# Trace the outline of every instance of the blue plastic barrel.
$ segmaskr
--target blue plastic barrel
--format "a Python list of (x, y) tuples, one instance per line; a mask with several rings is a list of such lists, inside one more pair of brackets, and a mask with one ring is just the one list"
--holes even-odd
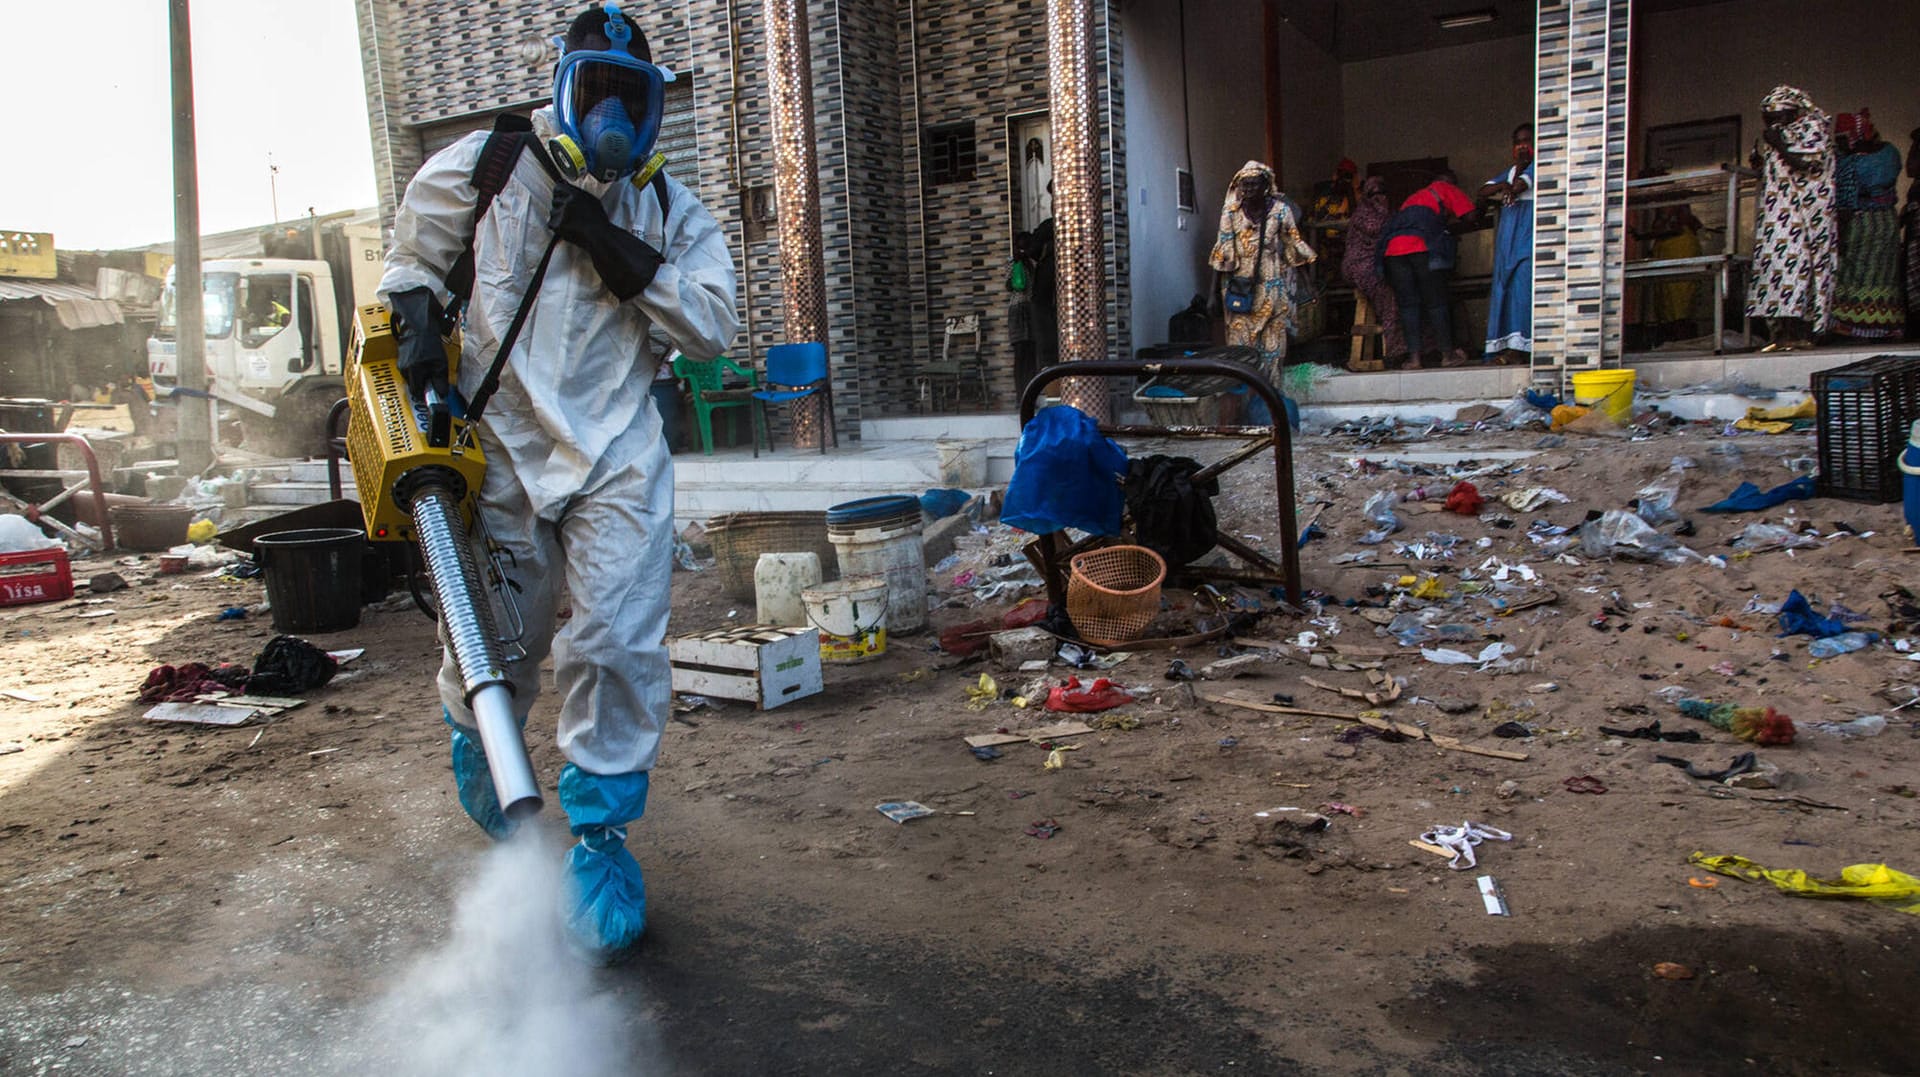
[(909, 495), (887, 495), (857, 500), (829, 507), (826, 522), (829, 530), (852, 530), (878, 526), (907, 517), (914, 521), (919, 520), (920, 504), (917, 498)]
[(1909, 442), (1897, 460), (1903, 479), (1903, 506), (1905, 519), (1915, 545), (1920, 546), (1920, 421), (1915, 421), (1911, 426)]

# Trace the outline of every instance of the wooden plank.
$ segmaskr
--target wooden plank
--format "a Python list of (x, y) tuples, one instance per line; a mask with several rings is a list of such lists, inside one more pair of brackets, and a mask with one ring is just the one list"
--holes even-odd
[(1080, 721), (1063, 721), (1052, 725), (1017, 731), (1006, 734), (994, 733), (969, 736), (964, 739), (969, 747), (990, 747), (1035, 741), (1056, 740), (1089, 734), (1095, 732), (1093, 728)]
[(1408, 844), (1417, 849), (1451, 860), (1455, 855), (1452, 851), (1441, 846), (1416, 839), (1409, 839)]
[(1223, 693), (1196, 692), (1196, 696), (1204, 700), (1261, 712), (1325, 718), (1354, 722), (1384, 731), (1391, 731), (1416, 740), (1424, 740), (1446, 750), (1514, 761), (1525, 761), (1530, 758), (1526, 753), (1468, 745), (1451, 736), (1433, 734), (1421, 727), (1368, 714), (1346, 714), (1308, 710), (1246, 700)]
[(256, 708), (267, 708), (281, 711), (288, 710), (304, 705), (305, 700), (297, 698), (249, 695), (222, 696), (207, 694), (195, 696), (196, 701), (225, 706)]
[(760, 684), (758, 678), (752, 675), (740, 676), (693, 670), (676, 667), (672, 669), (672, 687), (675, 692), (711, 696), (717, 698), (760, 703)]

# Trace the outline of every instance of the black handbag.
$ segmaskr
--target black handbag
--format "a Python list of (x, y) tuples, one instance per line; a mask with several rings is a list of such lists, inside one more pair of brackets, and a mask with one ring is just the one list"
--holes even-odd
[(1254, 303), (1254, 294), (1257, 282), (1255, 278), (1236, 276), (1228, 279), (1224, 289), (1224, 307), (1227, 312), (1238, 314), (1252, 313)]
[(1267, 223), (1277, 207), (1270, 206), (1266, 217), (1262, 219), (1254, 255), (1254, 273), (1252, 277), (1236, 276), (1229, 278), (1224, 289), (1224, 308), (1228, 313), (1247, 314), (1253, 311), (1255, 303), (1255, 294), (1259, 284), (1259, 275)]

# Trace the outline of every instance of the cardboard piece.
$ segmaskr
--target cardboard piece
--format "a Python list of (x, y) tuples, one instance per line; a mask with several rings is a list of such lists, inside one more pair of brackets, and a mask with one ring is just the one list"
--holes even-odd
[(172, 703), (160, 703), (144, 713), (144, 718), (151, 721), (182, 723), (229, 727), (242, 726), (268, 716), (257, 708), (219, 705), (207, 703)]
[(1063, 721), (1051, 725), (1016, 731), (1007, 734), (991, 733), (965, 737), (965, 743), (970, 747), (995, 747), (1011, 744), (1057, 740), (1089, 734), (1096, 731), (1090, 726), (1081, 721)]

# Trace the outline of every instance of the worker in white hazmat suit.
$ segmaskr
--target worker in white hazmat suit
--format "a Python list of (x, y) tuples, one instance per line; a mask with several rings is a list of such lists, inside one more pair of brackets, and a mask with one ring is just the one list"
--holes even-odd
[[(640, 817), (672, 698), (665, 642), (673, 536), (671, 461), (649, 390), (659, 360), (648, 347), (649, 327), (659, 326), (678, 349), (699, 360), (721, 355), (738, 331), (735, 268), (718, 223), (687, 188), (649, 169), (667, 72), (653, 64), (644, 36), (609, 2), (576, 17), (563, 41), (553, 105), (540, 109), (485, 214), (475, 221), (485, 134), (471, 135), (428, 160), (406, 189), (379, 294), (395, 314), (402, 372), (416, 396), (448, 379), (437, 333), (452, 269), (472, 239), (472, 295), (463, 315), (464, 343), (457, 390), (470, 399), (500, 349), (551, 239), (559, 237), (479, 430), (488, 464), (479, 504), (492, 535), (512, 555), (526, 627), (525, 657), (511, 669), (516, 708), (523, 725), (537, 693), (539, 668), (551, 648), (560, 707), (557, 742), (568, 761), (559, 778), (558, 797), (579, 842), (568, 853), (567, 925), (574, 940), (596, 956), (609, 957), (638, 940), (644, 928), (644, 891), (639, 865), (625, 847), (628, 825)], [(508, 834), (450, 652), (438, 675), (461, 805), (490, 835)], [(562, 584), (571, 600), (571, 618), (554, 633)]]

